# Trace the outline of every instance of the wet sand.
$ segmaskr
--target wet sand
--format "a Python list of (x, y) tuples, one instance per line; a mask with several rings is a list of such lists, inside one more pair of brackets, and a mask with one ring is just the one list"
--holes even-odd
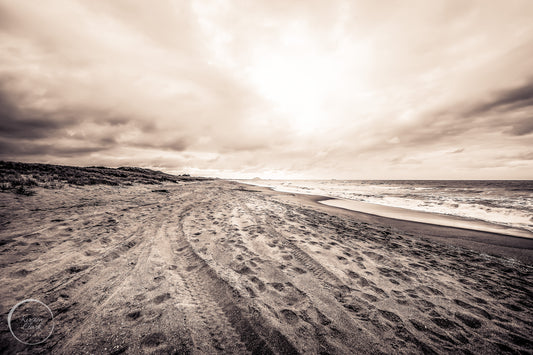
[(309, 208), (350, 218), (355, 218), (359, 221), (378, 226), (393, 228), (402, 235), (415, 236), (420, 239), (438, 241), (446, 245), (463, 247), (494, 256), (517, 260), (529, 265), (533, 265), (533, 239), (526, 237), (517, 237), (517, 236), (441, 225), (380, 216), (375, 214), (360, 212), (340, 207), (322, 204), (331, 197), (315, 195), (296, 194), (277, 192), (269, 188), (260, 188), (265, 193), (274, 195), (281, 199), (298, 200), (300, 205), (304, 204)]
[(51, 337), (40, 345), (26, 346), (13, 338), (5, 321), (0, 324), (0, 352), (5, 353), (141, 353), (151, 354), (184, 353), (492, 353), (533, 352), (533, 262), (531, 240), (378, 217), (319, 204), (320, 197), (280, 193), (268, 189), (219, 180), (159, 185), (65, 187), (58, 190), (37, 189), (35, 196), (20, 196), (9, 193), (0, 194), (0, 221), (1, 279), (0, 304), (4, 321), (14, 304), (29, 297), (43, 301), (53, 311), (55, 328)]
[(343, 199), (333, 199), (329, 198), (318, 202), (327, 205), (389, 218), (423, 223), (469, 230), (481, 231), (496, 234), (533, 239), (533, 233), (523, 229), (513, 228), (484, 221), (464, 218), (463, 217), (405, 209), (401, 208), (367, 203), (359, 201)]

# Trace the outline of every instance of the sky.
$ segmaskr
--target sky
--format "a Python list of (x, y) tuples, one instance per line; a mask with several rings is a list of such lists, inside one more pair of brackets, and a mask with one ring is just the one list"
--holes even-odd
[(227, 178), (332, 179), (533, 179), (533, 0), (456, 1), (296, 0), (125, 1), (57, 0), (38, 2), (27, 0), (0, 0), (0, 160), (91, 166), (142, 166), (170, 172)]

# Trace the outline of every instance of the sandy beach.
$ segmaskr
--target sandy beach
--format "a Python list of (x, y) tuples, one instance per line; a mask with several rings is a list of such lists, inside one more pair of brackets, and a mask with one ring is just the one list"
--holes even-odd
[[(187, 354), (243, 353), (312, 354), (414, 354), (451, 353), (480, 354), (533, 353), (533, 240), (391, 219), (359, 213), (317, 203), (320, 197), (291, 194), (222, 180), (123, 186), (66, 186), (60, 189), (35, 188), (35, 196), (0, 193), (1, 307), (0, 352), (7, 354), (53, 353), (60, 354)], [(54, 329), (48, 340), (30, 347), (14, 339), (5, 320), (14, 304), (29, 298), (40, 300), (52, 310)]]

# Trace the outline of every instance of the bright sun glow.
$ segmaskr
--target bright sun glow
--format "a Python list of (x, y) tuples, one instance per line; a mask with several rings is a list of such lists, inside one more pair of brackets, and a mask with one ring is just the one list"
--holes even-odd
[(284, 35), (279, 44), (273, 47), (258, 48), (255, 53), (253, 64), (248, 69), (248, 73), (253, 84), (265, 98), (274, 104), (280, 114), (287, 119), (290, 126), (300, 133), (306, 133), (315, 129), (328, 120), (324, 105), (327, 98), (334, 89), (339, 78), (340, 70), (338, 60), (333, 53), (327, 53), (320, 49), (301, 29), (294, 28)]
[[(248, 69), (248, 74), (253, 84), (262, 95), (273, 104), (291, 127), (300, 133), (308, 133), (322, 127), (330, 120), (335, 119), (331, 117), (332, 108), (326, 106), (332, 104), (329, 100), (345, 94), (363, 89), (362, 82), (358, 82), (353, 72), (363, 68), (367, 57), (360, 54), (361, 48), (354, 43), (344, 47), (343, 51), (327, 50), (315, 44), (306, 33), (298, 32), (293, 32), (282, 38), (281, 42), (278, 46), (262, 48), (256, 51), (253, 64)], [(346, 84), (345, 79), (347, 68), (349, 62), (351, 82)]]
[(292, 127), (304, 132), (316, 128), (324, 119), (322, 105), (325, 97), (333, 84), (333, 75), (334, 68), (325, 61), (318, 57), (295, 54), (283, 56), (274, 54), (264, 58), (254, 66), (250, 74), (253, 82), (265, 98), (275, 104), (280, 113), (287, 117)]
[[(217, 64), (235, 70), (244, 68), (245, 75), (257, 93), (269, 102), (273, 115), (268, 119), (276, 120), (291, 131), (306, 135), (333, 124), (337, 120), (336, 113), (340, 108), (339, 102), (346, 101), (353, 103), (352, 98), (368, 91), (362, 74), (367, 70), (371, 62), (371, 50), (367, 44), (343, 33), (343, 19), (332, 31), (327, 38), (318, 36), (307, 24), (296, 22), (285, 25), (282, 31), (277, 32), (276, 41), (252, 42), (246, 54), (244, 62), (239, 62), (239, 56), (234, 56), (231, 50), (232, 36), (225, 32), (225, 28), (216, 22), (216, 15), (225, 10), (223, 1), (215, 6), (206, 6), (202, 3), (195, 4), (195, 11), (201, 15), (199, 25), (211, 39), (209, 43)], [(360, 101), (357, 107), (361, 108)]]

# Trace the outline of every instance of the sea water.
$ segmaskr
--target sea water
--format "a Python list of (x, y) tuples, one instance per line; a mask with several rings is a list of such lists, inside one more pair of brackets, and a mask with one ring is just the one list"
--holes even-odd
[(342, 199), (358, 201), (366, 203), (445, 215), (486, 222), (506, 227), (527, 231), (533, 233), (533, 180), (499, 180), (495, 181), (481, 180), (439, 180), (435, 181), (423, 180), (270, 180), (254, 179), (240, 181), (256, 185), (271, 187), (278, 191), (319, 195)]

